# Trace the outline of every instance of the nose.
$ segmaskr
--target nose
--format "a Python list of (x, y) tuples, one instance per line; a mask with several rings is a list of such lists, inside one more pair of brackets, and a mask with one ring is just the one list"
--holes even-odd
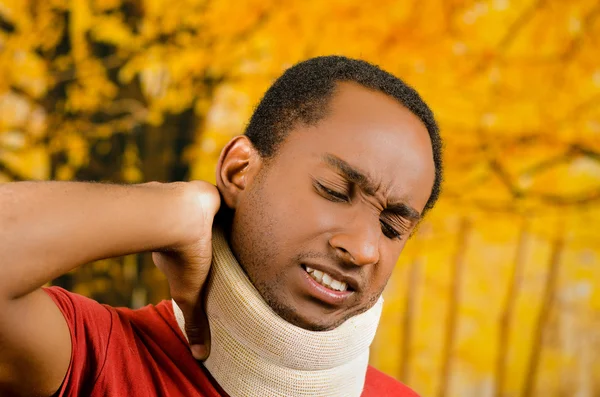
[(330, 237), (329, 242), (330, 246), (335, 249), (337, 256), (345, 262), (359, 266), (372, 265), (379, 262), (379, 245), (381, 234), (378, 218), (376, 228), (372, 219), (360, 221), (358, 217), (345, 228), (336, 232)]

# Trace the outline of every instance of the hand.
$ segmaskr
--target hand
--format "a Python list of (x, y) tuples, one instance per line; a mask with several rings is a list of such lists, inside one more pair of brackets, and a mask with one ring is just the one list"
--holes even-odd
[(212, 228), (213, 220), (220, 206), (220, 196), (216, 187), (209, 183), (201, 181), (193, 181), (185, 183), (175, 183), (183, 188), (183, 204), (181, 208), (182, 221), (186, 223), (185, 234), (179, 242), (158, 252), (153, 252), (152, 256), (155, 264), (166, 276), (168, 281), (172, 298), (182, 310), (185, 320), (185, 329), (193, 356), (199, 360), (205, 360), (210, 352), (210, 330), (206, 313), (203, 287), (210, 269), (212, 258)]

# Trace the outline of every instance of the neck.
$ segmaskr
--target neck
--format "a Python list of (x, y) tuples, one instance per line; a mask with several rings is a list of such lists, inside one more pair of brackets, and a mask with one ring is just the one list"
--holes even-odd
[[(211, 354), (204, 364), (219, 384), (231, 397), (244, 396), (361, 396), (369, 358), (369, 347), (374, 337), (382, 309), (382, 299), (371, 309), (350, 319), (334, 330), (318, 332), (305, 330), (287, 322), (277, 315), (263, 299), (248, 279), (233, 255), (222, 232), (215, 230), (213, 237), (213, 261), (210, 278), (207, 282), (207, 310), (211, 333)], [(183, 331), (183, 317), (178, 307), (174, 304), (177, 320)]]

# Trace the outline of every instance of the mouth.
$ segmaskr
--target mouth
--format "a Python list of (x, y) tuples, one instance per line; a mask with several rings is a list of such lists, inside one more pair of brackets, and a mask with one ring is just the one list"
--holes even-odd
[(304, 270), (316, 281), (323, 286), (332, 290), (337, 291), (344, 292), (342, 291), (352, 290), (352, 287), (348, 286), (346, 282), (339, 280), (335, 279), (334, 276), (322, 271), (314, 269), (305, 265), (303, 265)]
[(312, 268), (306, 265), (302, 265), (305, 278), (308, 289), (313, 296), (326, 303), (333, 305), (337, 305), (341, 304), (355, 292), (354, 288), (344, 281), (337, 279), (330, 274), (323, 271)]

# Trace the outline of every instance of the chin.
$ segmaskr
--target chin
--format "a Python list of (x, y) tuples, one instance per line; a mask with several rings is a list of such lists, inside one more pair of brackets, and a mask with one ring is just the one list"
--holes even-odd
[(319, 302), (308, 299), (302, 299), (295, 305), (288, 304), (295, 301), (294, 296), (284, 295), (280, 295), (275, 290), (268, 288), (264, 288), (265, 284), (257, 283), (257, 289), (265, 301), (273, 310), (276, 314), (287, 322), (298, 327), (311, 331), (328, 331), (336, 328), (348, 319), (351, 315), (332, 308), (327, 309)]
[(311, 331), (325, 331), (333, 329), (338, 325), (337, 322), (333, 323), (331, 314), (328, 315), (323, 313), (319, 314), (315, 313), (308, 313), (304, 310), (299, 310), (296, 308), (271, 299), (264, 299), (276, 314), (287, 322), (298, 327)]
[(343, 323), (347, 319), (334, 314), (328, 313), (307, 313), (302, 310), (298, 310), (294, 308), (288, 307), (283, 310), (281, 306), (277, 309), (274, 309), (278, 315), (289, 323), (304, 329), (311, 331), (328, 331), (336, 328)]
[(328, 331), (336, 328), (342, 322), (337, 322), (332, 324), (331, 322), (325, 323), (321, 321), (315, 321), (304, 319), (299, 319), (296, 321), (285, 320), (301, 328), (305, 329), (309, 331)]
[(327, 324), (321, 322), (309, 321), (305, 320), (300, 323), (294, 325), (296, 325), (304, 329), (311, 331), (328, 331), (333, 329), (337, 327), (335, 325)]

